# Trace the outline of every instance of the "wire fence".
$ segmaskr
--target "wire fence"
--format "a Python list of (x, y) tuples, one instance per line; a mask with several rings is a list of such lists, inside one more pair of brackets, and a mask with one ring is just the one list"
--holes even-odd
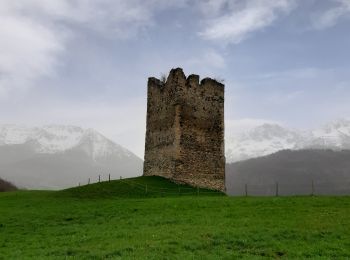
[[(324, 195), (350, 195), (350, 183), (342, 182), (328, 182), (316, 180), (317, 181), (311, 180), (310, 182), (298, 183), (289, 182), (259, 183), (226, 183), (226, 194), (233, 196), (298, 196), (296, 195), (304, 196), (311, 195), (309, 196)], [(223, 193), (219, 191), (204, 189), (197, 187), (187, 187), (179, 184), (173, 188), (165, 187), (161, 187), (154, 185), (142, 183), (139, 182), (130, 178), (124, 179), (120, 176), (118, 180), (132, 188), (131, 191), (134, 190), (148, 194), (165, 196), (178, 195), (222, 195)], [(112, 181), (110, 173), (109, 175), (103, 179), (100, 174), (95, 179), (89, 178), (85, 185), (102, 182), (102, 181)]]
[(350, 183), (321, 182), (315, 181), (311, 181), (307, 183), (291, 183), (293, 182), (285, 183), (280, 182), (259, 184), (253, 183), (236, 183), (227, 185), (227, 194), (234, 196), (281, 196), (312, 195), (310, 196), (319, 195), (350, 195)]
[[(199, 187), (187, 187), (183, 185), (179, 184), (175, 188), (159, 187), (154, 185), (141, 183), (134, 180), (128, 178), (124, 179), (120, 175), (119, 181), (131, 187), (132, 188), (145, 193), (146, 194), (155, 194), (164, 196), (173, 195), (223, 195), (223, 193), (215, 190), (203, 189)], [(88, 178), (86, 185), (89, 185), (95, 183), (99, 183), (103, 181), (100, 174), (94, 183), (92, 178)], [(112, 181), (110, 173), (105, 181)], [(81, 186), (81, 182), (77, 185)]]
[(122, 179), (120, 181), (134, 188), (136, 188), (147, 193), (154, 193), (164, 195), (204, 195), (202, 194), (209, 195), (219, 195), (223, 194), (219, 191), (212, 190), (202, 189), (198, 187), (185, 187), (179, 184), (176, 188), (172, 188), (158, 187), (147, 184), (142, 184), (132, 180), (128, 180), (126, 181)]

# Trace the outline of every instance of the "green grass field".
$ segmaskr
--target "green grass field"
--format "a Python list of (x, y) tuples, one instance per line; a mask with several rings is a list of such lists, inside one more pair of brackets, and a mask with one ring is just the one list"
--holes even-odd
[(272, 258), (286, 258), (345, 259), (350, 258), (350, 197), (302, 197), (246, 198), (229, 197), (206, 190), (199, 190), (185, 186), (179, 186), (159, 177), (141, 177), (133, 179), (100, 183), (62, 191), (19, 191), (0, 194), (0, 259), (61, 259), (65, 258), (80, 259), (99, 259), (103, 258), (124, 259), (231, 259), (239, 258), (256, 259), (267, 257)]

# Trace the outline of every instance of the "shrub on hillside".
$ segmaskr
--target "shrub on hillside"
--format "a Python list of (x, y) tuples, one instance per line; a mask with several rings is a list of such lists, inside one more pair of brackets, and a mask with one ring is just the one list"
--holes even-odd
[(0, 192), (12, 191), (17, 190), (17, 187), (11, 183), (0, 178)]

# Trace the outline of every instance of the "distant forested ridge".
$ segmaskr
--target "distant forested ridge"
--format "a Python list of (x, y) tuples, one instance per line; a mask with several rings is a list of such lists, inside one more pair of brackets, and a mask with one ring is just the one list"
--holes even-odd
[(276, 188), (279, 195), (296, 195), (319, 194), (328, 194), (332, 195), (341, 194), (350, 194), (350, 150), (335, 151), (331, 150), (321, 150), (312, 149), (308, 150), (283, 150), (270, 155), (229, 164), (226, 167), (226, 180), (227, 192), (232, 195), (245, 195), (246, 191), (250, 195), (276, 195)]

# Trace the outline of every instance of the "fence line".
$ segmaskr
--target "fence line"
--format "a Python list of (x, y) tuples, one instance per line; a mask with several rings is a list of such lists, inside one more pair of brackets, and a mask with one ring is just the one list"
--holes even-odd
[[(197, 187), (182, 187), (178, 184), (176, 188), (171, 188), (153, 187), (148, 184), (142, 184), (130, 179), (124, 180), (121, 175), (119, 181), (139, 190), (145, 192), (146, 194), (150, 193), (154, 193), (166, 195), (189, 195), (210, 194), (223, 194), (219, 191), (211, 190), (206, 191), (202, 191)], [(102, 175), (98, 175), (98, 183), (102, 182), (101, 176)], [(91, 185), (91, 178), (88, 178), (88, 181), (87, 185)], [(108, 178), (108, 182), (112, 181), (111, 180), (111, 176), (109, 173)], [(80, 181), (79, 183), (79, 187), (81, 185)]]
[[(128, 182), (133, 183), (136, 185), (138, 185), (144, 187), (144, 185), (136, 182), (132, 180), (128, 179), (127, 183)], [(194, 188), (185, 187), (181, 187), (181, 190), (193, 190)], [(161, 188), (159, 189), (170, 190), (175, 190), (175, 188), (171, 189), (173, 188)]]
[[(145, 185), (128, 180), (129, 181), (120, 180), (124, 183), (129, 185), (130, 186), (135, 187), (146, 192), (166, 194), (170, 194), (175, 195), (180, 193), (181, 194), (189, 195), (190, 194), (221, 194), (221, 192), (217, 191), (200, 191), (199, 187), (189, 188), (180, 188), (180, 192), (178, 189), (163, 188), (153, 187), (149, 188), (149, 186), (147, 184)], [(191, 191), (186, 191), (181, 193), (182, 190), (189, 190)]]
[(277, 196), (308, 195), (312, 196), (317, 195), (350, 195), (350, 183), (338, 182), (334, 182), (323, 180), (315, 181), (311, 180), (307, 183), (295, 183), (291, 182), (287, 183), (275, 182), (276, 183), (255, 184), (251, 184), (242, 182), (238, 183), (227, 184), (227, 192), (229, 195), (242, 196)]
[[(227, 184), (226, 191), (228, 195), (241, 196), (275, 196), (308, 195), (312, 196), (317, 195), (350, 195), (350, 183), (323, 182), (311, 180), (309, 184), (303, 183), (304, 184), (296, 183), (295, 184), (289, 183), (280, 183), (276, 181), (275, 183), (263, 184), (235, 183), (233, 185)], [(147, 194), (150, 193), (168, 195), (187, 195), (212, 194), (214, 195), (223, 193), (213, 190), (200, 190), (199, 187), (182, 187), (178, 184), (176, 188), (156, 187), (149, 184), (143, 184), (131, 179), (124, 179), (120, 175), (120, 181)], [(102, 180), (101, 173), (97, 180), (99, 184)], [(105, 180), (109, 182), (111, 181), (111, 174), (108, 174), (108, 179)], [(91, 184), (91, 178), (88, 178), (87, 186)], [(78, 186), (83, 185), (79, 181)]]

